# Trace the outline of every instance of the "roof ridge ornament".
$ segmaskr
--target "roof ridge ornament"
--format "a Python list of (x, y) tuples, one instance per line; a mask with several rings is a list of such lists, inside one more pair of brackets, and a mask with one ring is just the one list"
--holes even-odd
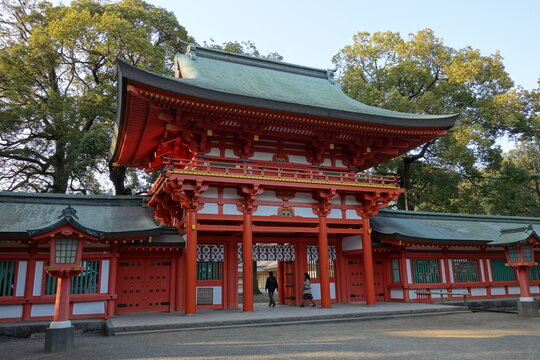
[(501, 235), (504, 234), (522, 232), (531, 231), (533, 230), (533, 226), (534, 225), (530, 224), (529, 225), (516, 228), (504, 229), (500, 229)]
[(326, 69), (327, 77), (329, 82), (333, 84), (335, 83), (335, 77), (334, 79), (335, 74), (337, 71), (337, 67), (336, 67), (332, 69)]
[(76, 209), (72, 208), (71, 205), (68, 205), (68, 207), (63, 209), (62, 212), (62, 214), (57, 218), (64, 218), (71, 217), (76, 219), (80, 219), (79, 218), (76, 214), (77, 213)]

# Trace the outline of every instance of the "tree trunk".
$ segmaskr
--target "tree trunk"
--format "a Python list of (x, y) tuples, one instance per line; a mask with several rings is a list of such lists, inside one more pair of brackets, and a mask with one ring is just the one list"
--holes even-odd
[(131, 195), (131, 189), (125, 187), (125, 183), (126, 173), (127, 168), (124, 166), (113, 166), (111, 162), (109, 162), (109, 177), (114, 186), (116, 195)]
[(400, 178), (400, 186), (406, 190), (400, 195), (397, 201), (397, 206), (399, 210), (414, 210), (414, 200), (409, 192), (411, 189), (411, 165), (415, 160), (408, 157), (403, 157), (401, 162), (398, 168), (398, 174)]
[(253, 267), (252, 265), (253, 271), (253, 294), (256, 295), (262, 294), (262, 293), (259, 289), (257, 275), (257, 261), (253, 261)]
[(61, 141), (57, 140), (55, 143), (55, 153), (53, 156), (54, 167), (53, 178), (53, 183), (51, 189), (53, 193), (66, 193), (69, 179), (69, 175), (66, 171), (65, 164), (65, 159), (66, 155), (63, 147), (64, 145)]

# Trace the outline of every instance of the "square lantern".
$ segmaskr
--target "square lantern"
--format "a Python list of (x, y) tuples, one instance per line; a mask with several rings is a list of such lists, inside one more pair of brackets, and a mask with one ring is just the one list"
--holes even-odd
[(505, 251), (507, 263), (507, 266), (515, 267), (524, 266), (533, 266), (537, 264), (534, 261), (534, 253), (532, 245), (527, 243), (521, 243), (523, 244), (511, 245), (507, 246)]
[(80, 273), (83, 269), (80, 265), (82, 255), (83, 243), (82, 239), (76, 238), (54, 238), (51, 244), (50, 265), (47, 269), (47, 272), (52, 276), (57, 277), (74, 276)]

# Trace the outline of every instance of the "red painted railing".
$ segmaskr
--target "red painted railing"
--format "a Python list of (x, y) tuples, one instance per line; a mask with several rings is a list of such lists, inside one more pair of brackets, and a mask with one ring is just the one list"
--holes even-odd
[(398, 177), (394, 176), (387, 176), (363, 174), (352, 171), (342, 171), (331, 168), (295, 167), (294, 164), (287, 163), (282, 166), (277, 166), (273, 164), (261, 164), (250, 162), (237, 162), (220, 160), (202, 159), (191, 160), (183, 159), (172, 159), (166, 162), (168, 170), (175, 170), (193, 173), (203, 173), (211, 175), (221, 175), (231, 177), (255, 177), (266, 178), (270, 180), (318, 182), (319, 181), (323, 182), (364, 185), (373, 186), (398, 187)]

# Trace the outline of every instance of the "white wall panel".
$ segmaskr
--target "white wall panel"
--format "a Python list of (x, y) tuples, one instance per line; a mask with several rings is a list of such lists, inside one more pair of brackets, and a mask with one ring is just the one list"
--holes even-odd
[(296, 207), (294, 208), (295, 216), (297, 216), (309, 218), (317, 218), (318, 216), (314, 214), (312, 208), (300, 207)]
[(259, 205), (257, 209), (258, 210), (253, 213), (253, 215), (258, 216), (277, 216), (278, 214), (279, 206), (273, 206)]
[(478, 288), (471, 288), (471, 296), (487, 296), (487, 291), (485, 287), (482, 287)]
[(446, 272), (444, 264), (444, 259), (442, 259), (439, 261), (439, 265), (441, 270), (442, 278), (442, 282), (445, 283), (446, 283)]
[(238, 212), (237, 205), (235, 204), (224, 204), (223, 207), (223, 214), (230, 215), (243, 215), (243, 213), (239, 211)]
[(74, 303), (73, 306), (73, 315), (80, 315), (99, 314), (103, 314), (105, 311), (105, 302), (103, 301), (94, 301), (92, 302), (82, 302)]
[(219, 212), (219, 208), (217, 203), (205, 203), (203, 208), (202, 209), (198, 211), (198, 213), (203, 214), (218, 214)]
[(404, 299), (403, 289), (393, 288), (391, 290), (390, 288), (391, 295), (391, 299)]
[(0, 318), (6, 319), (11, 318), (18, 318), (22, 317), (23, 307), (22, 303), (21, 305), (0, 305)]
[(273, 153), (261, 152), (254, 152), (254, 155), (250, 158), (256, 160), (268, 161), (272, 161), (273, 159)]
[(343, 217), (342, 214), (342, 210), (340, 209), (331, 209), (329, 214), (328, 214), (327, 218), (334, 219), (341, 219)]
[(258, 195), (257, 194), (256, 200), (259, 201), (282, 201), (281, 199), (277, 198), (274, 191), (264, 191), (262, 194)]
[(407, 277), (408, 284), (412, 284), (413, 283), (412, 278), (412, 274), (411, 261), (410, 259), (406, 259), (406, 263)]
[(292, 155), (288, 155), (289, 161), (290, 163), (297, 164), (303, 164), (310, 165), (305, 156)]
[(346, 212), (346, 218), (349, 219), (362, 219), (361, 216), (359, 216), (356, 210), (351, 209), (347, 209)]
[(207, 154), (205, 155), (212, 156), (217, 156), (219, 157), (221, 155), (220, 148), (216, 148), (214, 147), (212, 148), (211, 148), (210, 152)]
[(540, 293), (540, 286), (536, 285), (531, 285), (530, 288), (530, 292), (533, 293)]
[(231, 188), (225, 188), (223, 191), (223, 198), (228, 199), (241, 199), (236, 190), (237, 189)]
[(53, 316), (54, 314), (54, 304), (33, 304), (31, 310), (31, 315), (32, 317)]
[(508, 286), (508, 294), (513, 295), (518, 295), (520, 294), (520, 290), (519, 286)]
[(235, 158), (236, 158), (236, 155), (235, 155), (233, 150), (231, 149), (225, 149), (224, 155), (226, 156), (224, 157)]
[(361, 205), (361, 203), (356, 200), (355, 196), (351, 195), (347, 195), (345, 198), (347, 206), (348, 205)]
[(24, 296), (25, 286), (26, 281), (27, 269), (28, 264), (27, 261), (19, 261), (18, 264), (17, 280), (16, 281), (17, 285), (16, 289), (15, 296)]
[(204, 198), (214, 198), (214, 199), (218, 197), (218, 188), (214, 187), (210, 187), (205, 191), (203, 192), (201, 197)]
[(44, 262), (42, 261), (36, 261), (36, 263), (34, 277), (33, 292), (33, 296), (41, 296), (42, 289), (42, 285), (44, 266)]
[(499, 286), (501, 287), (491, 287), (491, 294), (494, 295), (506, 295), (505, 287)]
[(103, 260), (101, 264), (100, 285), (100, 293), (108, 293), (109, 275), (110, 261), (108, 260)]

